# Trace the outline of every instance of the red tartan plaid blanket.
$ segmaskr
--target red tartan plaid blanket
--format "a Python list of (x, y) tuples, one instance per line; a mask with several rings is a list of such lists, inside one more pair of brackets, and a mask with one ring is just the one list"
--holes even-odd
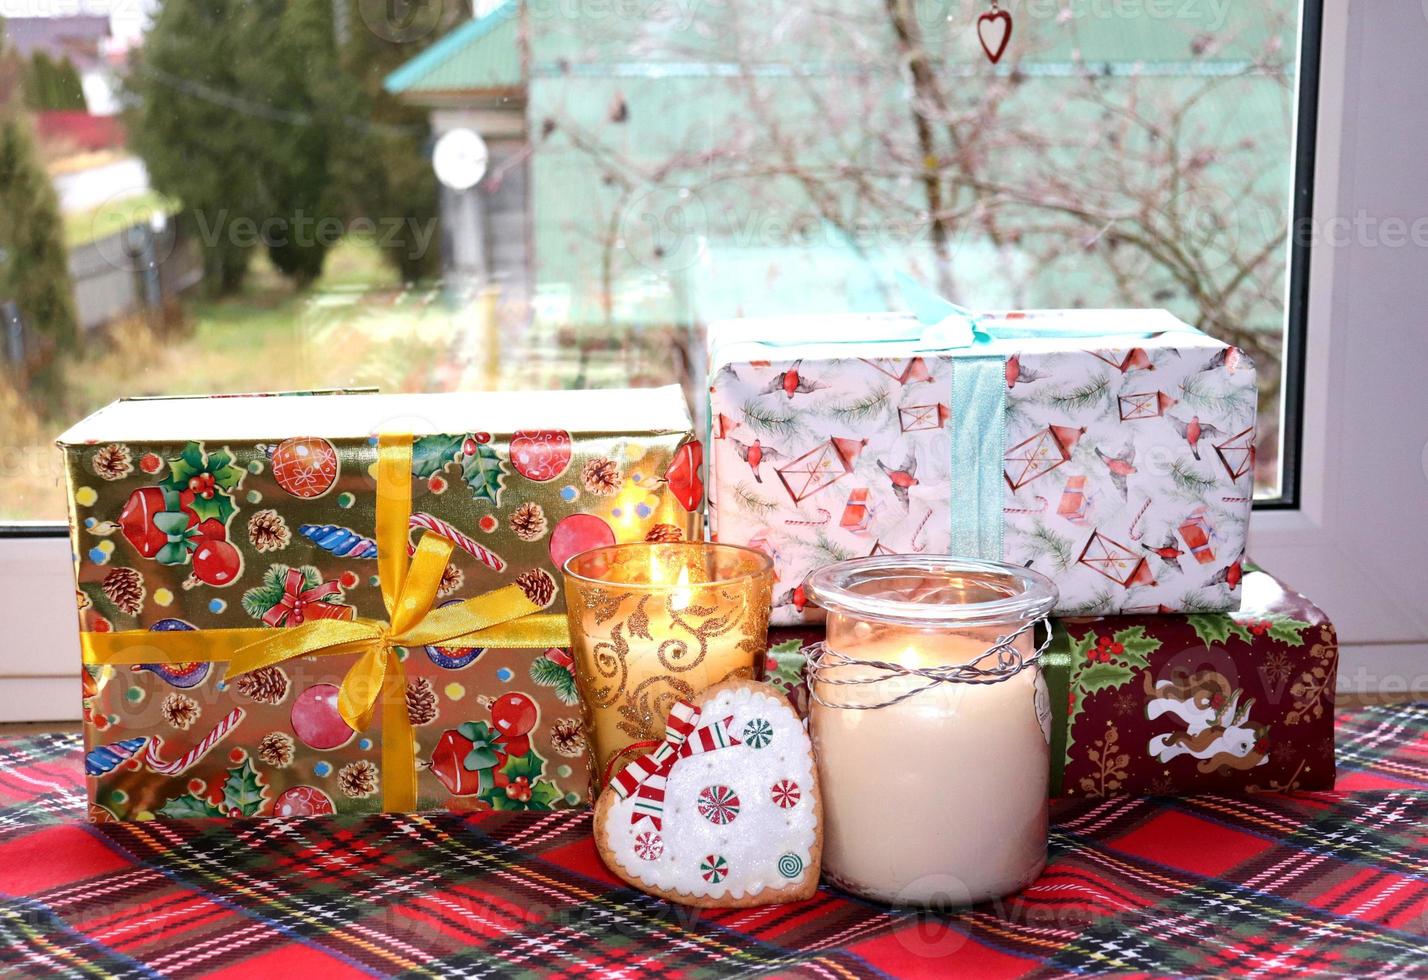
[(683, 909), (629, 890), (605, 871), (592, 847), (589, 813), (452, 815), (111, 825), (86, 824), (78, 736), (0, 739), (0, 973), (128, 976), (600, 974), (882, 976), (928, 973), (985, 976), (1306, 974), (1393, 977), (1428, 973), (1428, 704), (1346, 711), (1338, 719), (1338, 791), (1284, 796), (1113, 799), (1056, 804), (1049, 865), (1039, 881), (1014, 898), (949, 914), (884, 909), (827, 889), (799, 905), (713, 913)]

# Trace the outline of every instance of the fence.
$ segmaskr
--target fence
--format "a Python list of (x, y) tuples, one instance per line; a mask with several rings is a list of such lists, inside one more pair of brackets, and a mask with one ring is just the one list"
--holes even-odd
[(69, 270), (73, 286), (78, 321), (82, 331), (89, 331), (123, 316), (160, 307), (165, 299), (177, 295), (200, 281), (203, 273), (202, 262), (196, 243), (179, 232), (173, 223), (157, 230), (147, 224), (138, 224), (72, 250), (69, 257)]

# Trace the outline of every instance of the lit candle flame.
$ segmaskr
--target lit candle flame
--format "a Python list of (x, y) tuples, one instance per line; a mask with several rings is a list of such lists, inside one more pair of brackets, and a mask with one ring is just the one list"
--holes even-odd
[(672, 611), (682, 611), (692, 602), (692, 593), (689, 587), (689, 568), (685, 566), (681, 568), (675, 591), (671, 594), (670, 607)]
[(912, 645), (908, 645), (899, 654), (897, 660), (898, 664), (905, 667), (914, 668), (923, 666), (923, 657), (921, 651)]

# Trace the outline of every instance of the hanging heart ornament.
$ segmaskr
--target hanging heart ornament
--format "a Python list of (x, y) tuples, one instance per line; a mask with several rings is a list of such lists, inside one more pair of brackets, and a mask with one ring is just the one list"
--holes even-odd
[(1011, 16), (1007, 11), (1001, 10), (994, 0), (990, 10), (979, 15), (977, 22), (977, 33), (981, 46), (992, 64), (997, 64), (1007, 49), (1011, 37), (1013, 24)]

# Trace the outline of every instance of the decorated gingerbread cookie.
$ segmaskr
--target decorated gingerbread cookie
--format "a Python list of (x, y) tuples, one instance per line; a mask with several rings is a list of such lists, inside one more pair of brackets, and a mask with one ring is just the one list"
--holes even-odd
[(676, 702), (667, 722), (665, 743), (647, 755), (636, 758), (615, 774), (598, 799), (594, 821), (596, 843), (605, 863), (617, 876), (640, 890), (689, 906), (717, 908), (757, 906), (811, 898), (818, 886), (823, 838), (822, 814), (811, 744), (803, 725), (781, 693), (765, 684), (735, 679), (715, 686), (691, 702)]

